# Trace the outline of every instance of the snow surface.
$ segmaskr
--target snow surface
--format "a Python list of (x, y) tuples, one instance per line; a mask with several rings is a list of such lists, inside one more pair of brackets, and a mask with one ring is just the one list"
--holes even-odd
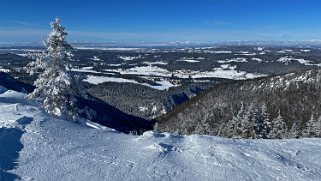
[(35, 102), (25, 99), (26, 95), (11, 90), (0, 94), (0, 180), (44, 180), (48, 181), (65, 180), (121, 180), (243, 180), (305, 180), (321, 180), (321, 139), (279, 140), (238, 140), (196, 135), (184, 136), (165, 133), (156, 133), (149, 131), (140, 136), (126, 135), (91, 122), (87, 122), (87, 126), (69, 122), (52, 117), (45, 113)]
[[(115, 70), (122, 74), (137, 75), (154, 76), (166, 76), (164, 77), (171, 75), (171, 73), (166, 69), (155, 66), (150, 65), (148, 66), (138, 66), (128, 69), (119, 69)], [(108, 69), (105, 71), (114, 71)]]
[(167, 65), (168, 63), (169, 62), (159, 61), (152, 62), (144, 61), (146, 62), (141, 62), (148, 65)]
[(259, 51), (263, 51), (264, 47), (259, 47), (255, 48), (255, 50)]
[(179, 61), (191, 63), (196, 63), (201, 62), (199, 60), (189, 59), (180, 59), (176, 61)]
[(89, 58), (90, 60), (99, 61), (104, 61), (102, 60), (96, 56), (93, 56), (93, 58)]
[[(219, 78), (233, 79), (237, 80), (246, 79), (251, 79), (253, 78), (267, 76), (263, 74), (251, 73), (247, 73), (249, 72), (235, 70), (236, 68), (226, 70), (225, 68), (215, 68), (211, 71), (202, 71), (182, 70), (178, 70), (171, 72), (166, 69), (155, 66), (150, 65), (148, 66), (138, 66), (128, 69), (105, 69), (105, 71), (112, 71), (117, 72), (124, 75), (131, 75), (152, 76), (167, 77), (171, 77), (172, 73), (174, 73), (175, 76), (179, 78), (190, 78), (191, 75), (193, 79), (194, 78), (210, 78), (214, 77)], [(219, 61), (219, 63), (228, 63), (238, 61), (238, 62), (242, 62), (246, 61), (247, 62), (245, 58), (242, 58), (238, 59), (234, 59), (226, 61)]]
[(75, 47), (76, 49), (83, 50), (102, 50), (117, 51), (129, 51), (138, 50), (142, 48), (116, 48), (118, 47), (114, 48), (110, 48), (98, 47)]
[(159, 84), (157, 85), (151, 85), (146, 83), (140, 84), (146, 86), (147, 86), (154, 89), (161, 90), (167, 90), (172, 87), (177, 87), (181, 85), (177, 84), (179, 85), (175, 84), (173, 84), (170, 82), (166, 80), (163, 80), (159, 81), (155, 81), (155, 83)]
[(263, 60), (259, 58), (250, 58), (253, 60), (258, 62), (262, 62)]
[(141, 58), (141, 56), (118, 56), (118, 58), (124, 60), (125, 61), (129, 61)]
[(101, 83), (108, 82), (125, 83), (132, 83), (141, 85), (149, 87), (154, 89), (161, 90), (166, 90), (172, 87), (176, 87), (180, 85), (175, 85), (166, 80), (156, 81), (154, 82), (158, 84), (156, 85), (152, 85), (145, 83), (140, 83), (134, 80), (127, 79), (115, 77), (96, 76), (92, 75), (88, 75), (86, 79), (84, 81), (92, 84), (96, 84), (96, 85)]
[[(212, 77), (223, 78), (237, 80), (252, 79), (254, 78), (266, 76), (267, 75), (261, 74), (248, 73), (244, 71), (240, 71), (233, 69), (236, 67), (230, 66), (232, 67), (228, 67), (228, 69), (222, 68), (214, 68), (213, 71), (199, 72), (195, 73), (191, 73), (192, 78), (197, 78)], [(226, 65), (222, 66), (225, 67), (225, 66)]]
[(23, 57), (29, 57), (31, 55), (28, 53), (19, 53), (15, 55), (17, 55)]
[(262, 55), (267, 54), (263, 51), (258, 54)]
[(0, 66), (0, 72), (6, 72), (7, 73), (11, 71), (9, 69), (5, 69)]
[(213, 53), (220, 54), (231, 54), (233, 52), (231, 51), (212, 51)]
[(248, 62), (246, 58), (231, 58), (233, 59), (224, 60), (216, 61), (219, 63), (225, 63), (238, 62), (243, 63)]
[(241, 51), (243, 52), (239, 52), (236, 54), (234, 55), (241, 55), (250, 56), (254, 56), (257, 54), (255, 53), (250, 53), (246, 51)]
[(105, 82), (110, 82), (127, 83), (137, 83), (136, 81), (122, 78), (114, 77), (110, 77), (98, 76), (88, 75), (86, 79), (83, 81), (88, 82), (92, 84), (97, 84), (95, 85)]
[(189, 59), (184, 59), (182, 60), (178, 60), (176, 61), (181, 61), (191, 63), (197, 63), (201, 61)]
[(205, 58), (203, 57), (195, 57), (197, 58), (191, 57), (183, 57), (175, 61), (178, 61), (179, 63), (179, 61), (191, 63), (197, 63), (201, 61), (199, 60), (205, 60)]
[(83, 67), (80, 69), (85, 70), (90, 70), (94, 68), (93, 66), (89, 66), (87, 67)]
[(106, 64), (106, 65), (114, 67), (118, 67), (124, 65), (122, 64)]
[(277, 60), (277, 62), (280, 62), (286, 64), (286, 65), (292, 62), (293, 61), (297, 61), (302, 64), (304, 65), (319, 66), (321, 65), (319, 64), (313, 64), (313, 62), (308, 60), (302, 59), (298, 59), (290, 57), (289, 57), (285, 56), (287, 57), (282, 57)]
[(78, 72), (90, 73), (103, 74), (110, 75), (114, 75), (114, 73), (99, 72), (91, 69), (94, 67), (84, 67), (80, 68), (76, 69), (78, 68), (72, 68), (71, 71)]

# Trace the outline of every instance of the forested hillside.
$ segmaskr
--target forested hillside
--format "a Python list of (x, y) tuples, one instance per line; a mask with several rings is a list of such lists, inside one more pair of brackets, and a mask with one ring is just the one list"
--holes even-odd
[(234, 83), (222, 84), (215, 86), (207, 91), (203, 94), (192, 99), (177, 107), (172, 111), (165, 115), (156, 119), (157, 123), (155, 129), (161, 131), (177, 132), (183, 134), (207, 134), (238, 138), (285, 138), (308, 137), (320, 137), (321, 121), (321, 92), (321, 69), (316, 69), (304, 72), (287, 74), (282, 76), (278, 76), (244, 81), (235, 81)]

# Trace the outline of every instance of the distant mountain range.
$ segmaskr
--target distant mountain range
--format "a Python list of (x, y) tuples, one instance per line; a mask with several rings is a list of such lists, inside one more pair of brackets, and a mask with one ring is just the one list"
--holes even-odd
[[(210, 42), (204, 41), (200, 42), (190, 41), (175, 41), (153, 42), (116, 42), (112, 41), (108, 42), (81, 42), (75, 41), (70, 44), (76, 47), (140, 47), (144, 48), (149, 47), (194, 47), (217, 46), (321, 46), (321, 40), (304, 40), (302, 41), (237, 41), (215, 42)], [(25, 47), (34, 46), (38, 46), (42, 47), (44, 42), (0, 42), (0, 47), (18, 47), (20, 46)]]

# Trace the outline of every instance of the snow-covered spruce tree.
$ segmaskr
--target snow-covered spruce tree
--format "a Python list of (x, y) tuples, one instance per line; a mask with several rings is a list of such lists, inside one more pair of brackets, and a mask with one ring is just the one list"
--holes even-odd
[(72, 56), (71, 52), (72, 48), (68, 43), (66, 39), (67, 33), (65, 28), (60, 23), (60, 18), (56, 18), (54, 22), (51, 23), (52, 30), (45, 44), (47, 48), (45, 51), (35, 56), (35, 61), (28, 64), (27, 69), (29, 73), (33, 74), (40, 71), (41, 72), (34, 84), (36, 88), (33, 92), (29, 94), (29, 98), (43, 100), (44, 109), (49, 113), (58, 116), (60, 116), (68, 120), (77, 121), (78, 115), (78, 110), (76, 104), (76, 96), (85, 95), (81, 88), (79, 87), (79, 83), (75, 77), (70, 71), (70, 61)]
[(317, 137), (321, 137), (321, 116), (320, 116), (316, 123), (316, 128), (315, 133)]
[(271, 128), (271, 124), (269, 121), (269, 115), (267, 112), (267, 108), (266, 104), (263, 104), (261, 108), (261, 112), (260, 112), (257, 110), (255, 110), (255, 113), (252, 120), (254, 122), (255, 128), (255, 138), (258, 139), (268, 139), (270, 135)]
[(294, 122), (291, 127), (292, 128), (288, 131), (287, 136), (287, 138), (291, 138), (291, 139), (295, 138), (299, 138), (300, 133), (301, 133), (299, 124), (297, 123), (299, 122)]
[(252, 111), (253, 105), (250, 105), (245, 111), (244, 105), (242, 104), (240, 109), (236, 115), (232, 119), (228, 121), (224, 128), (221, 130), (220, 135), (222, 135), (231, 138), (252, 138), (252, 135), (254, 131), (254, 126), (251, 120), (252, 115)]
[(283, 139), (287, 137), (288, 128), (285, 122), (284, 122), (279, 109), (278, 115), (274, 120), (273, 118), (273, 123), (271, 131), (270, 138), (275, 139)]
[(229, 138), (240, 138), (239, 130), (238, 132), (241, 122), (240, 118), (239, 120), (238, 118), (238, 114), (237, 116), (233, 116), (233, 118), (226, 123), (224, 127), (220, 132), (220, 135), (222, 135)]
[(303, 131), (303, 136), (308, 137), (320, 137), (321, 135), (320, 136), (321, 128), (321, 118), (318, 119), (318, 120), (314, 118), (314, 115), (312, 114), (309, 121), (306, 123), (306, 127)]
[(247, 110), (244, 114), (242, 118), (242, 137), (245, 138), (255, 138), (255, 133), (254, 126), (255, 126), (253, 122), (252, 123), (252, 118), (253, 118), (255, 113), (253, 111), (253, 104), (251, 104), (247, 109)]
[(244, 138), (243, 136), (243, 132), (245, 128), (244, 121), (244, 107), (243, 102), (241, 106), (241, 107), (236, 116), (233, 116), (232, 120), (230, 121), (233, 126), (233, 128), (232, 126), (230, 131), (229, 129), (229, 137), (236, 138)]

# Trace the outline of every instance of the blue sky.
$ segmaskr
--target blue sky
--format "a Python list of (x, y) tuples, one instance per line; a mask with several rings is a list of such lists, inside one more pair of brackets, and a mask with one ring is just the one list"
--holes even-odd
[(53, 1), (39, 0), (3, 0), (6, 2), (0, 2), (0, 42), (40, 41), (44, 39), (50, 30), (49, 23), (57, 16), (62, 17), (62, 24), (68, 28), (70, 41), (85, 41), (100, 42), (105, 41), (128, 42), (186, 41), (208, 41), (213, 42), (243, 40), (314, 40), (321, 40), (321, 0), (113, 0), (81, 0), (77, 1), (57, 0)]

